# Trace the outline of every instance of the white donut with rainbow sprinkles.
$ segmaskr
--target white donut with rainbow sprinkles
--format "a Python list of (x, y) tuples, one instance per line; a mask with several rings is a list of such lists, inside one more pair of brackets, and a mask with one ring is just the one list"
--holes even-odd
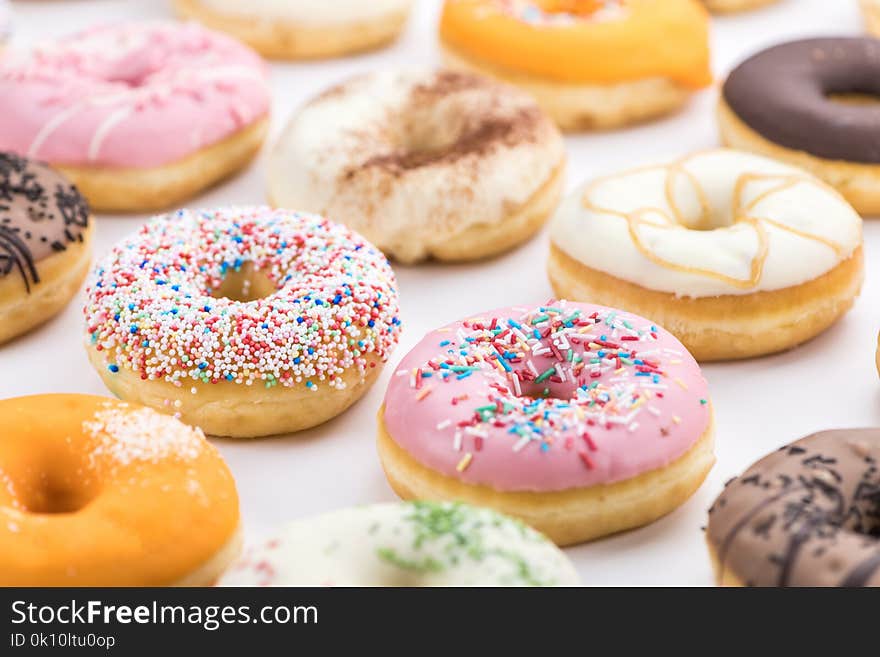
[(398, 339), (400, 327), (395, 277), (384, 255), (355, 232), (318, 216), (262, 207), (246, 207), (196, 211), (182, 210), (152, 219), (133, 236), (124, 240), (99, 264), (89, 281), (85, 311), (88, 356), (110, 390), (119, 397), (174, 414), (210, 434), (244, 438), (292, 432), (320, 424), (345, 410), (369, 388)]
[(505, 308), (456, 322), (428, 334), (403, 360), (389, 386), (379, 418), (379, 453), (391, 486), (405, 499), (450, 499), (493, 508), (523, 520), (563, 546), (649, 523), (682, 504), (701, 484), (713, 463), (713, 420), (707, 385), (695, 360), (674, 336), (646, 319), (607, 307), (553, 300), (543, 306)]

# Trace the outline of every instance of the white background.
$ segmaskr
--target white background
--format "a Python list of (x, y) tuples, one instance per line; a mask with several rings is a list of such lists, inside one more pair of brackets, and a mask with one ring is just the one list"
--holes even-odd
[[(866, 223), (867, 282), (853, 311), (824, 335), (789, 353), (744, 362), (705, 366), (717, 415), (717, 464), (699, 492), (679, 510), (648, 527), (567, 550), (587, 585), (710, 585), (712, 579), (701, 530), (708, 507), (726, 480), (783, 443), (824, 428), (880, 425), (880, 388), (874, 364), (880, 283), (880, 223)], [(395, 499), (383, 476), (375, 451), (375, 415), (394, 365), (429, 329), (492, 307), (540, 302), (553, 295), (544, 270), (548, 244), (546, 231), (527, 245), (492, 261), (460, 266), (395, 266), (402, 298), (403, 338), (388, 367), (370, 393), (350, 411), (319, 428), (290, 437), (246, 442), (215, 440), (229, 463), (238, 483), (247, 538), (252, 541), (287, 520), (340, 507)], [(588, 177), (672, 158), (719, 143), (713, 113), (717, 88), (699, 94), (684, 113), (649, 125), (607, 133), (568, 137), (568, 187)], [(78, 297), (59, 317), (28, 335), (0, 347), (0, 397), (49, 392), (108, 393), (88, 363), (82, 346), (81, 301)], [(378, 53), (318, 63), (272, 63), (274, 96), (272, 142), (293, 108), (325, 87), (358, 72), (397, 67), (432, 66), (439, 62), (436, 41), (437, 0), (420, 1), (400, 42)], [(734, 63), (763, 47), (798, 36), (862, 33), (856, 0), (784, 0), (777, 5), (742, 15), (713, 20), (713, 65), (720, 78)], [(15, 1), (15, 46), (108, 20), (171, 16), (165, 0), (69, 0), (61, 1)], [(244, 174), (191, 202), (190, 206), (265, 203), (266, 148), (258, 161)], [(119, 238), (135, 230), (143, 216), (98, 216), (96, 254), (100, 258)]]

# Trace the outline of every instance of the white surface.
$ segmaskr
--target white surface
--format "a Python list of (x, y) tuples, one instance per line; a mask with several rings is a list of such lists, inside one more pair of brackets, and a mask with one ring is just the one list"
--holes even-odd
[[(732, 364), (711, 365), (705, 368), (717, 414), (717, 464), (701, 489), (684, 507), (649, 527), (567, 550), (587, 585), (709, 585), (712, 581), (702, 535), (705, 512), (726, 480), (783, 443), (824, 428), (880, 425), (880, 393), (873, 359), (880, 313), (874, 301), (880, 286), (880, 221), (865, 225), (867, 281), (858, 304), (844, 320), (812, 342), (786, 354)], [(404, 332), (401, 344), (379, 382), (354, 409), (321, 427), (292, 437), (250, 442), (216, 441), (237, 477), (247, 538), (254, 539), (289, 519), (355, 504), (394, 500), (376, 458), (374, 417), (393, 366), (428, 329), (488, 308), (543, 301), (553, 295), (544, 272), (547, 244), (546, 231), (528, 245), (492, 261), (464, 266), (396, 267), (402, 298)], [(570, 159), (569, 188), (585, 178), (671, 158), (718, 144), (713, 111), (715, 91), (701, 93), (684, 114), (630, 130), (567, 138)], [(90, 367), (82, 347), (81, 300), (77, 299), (55, 321), (0, 349), (0, 397), (47, 392), (108, 393)], [(863, 31), (855, 0), (783, 0), (781, 4), (745, 15), (719, 19), (714, 22), (714, 59), (716, 75), (755, 50), (793, 37), (833, 33), (854, 35)], [(435, 33), (437, 1), (421, 1), (405, 35), (396, 45), (379, 53), (320, 63), (271, 65), (276, 96), (273, 137), (296, 104), (331, 83), (357, 72), (383, 67), (432, 65), (438, 62)], [(15, 42), (23, 45), (38, 37), (59, 34), (103, 20), (169, 15), (167, 3), (153, 0), (68, 0), (61, 2), (13, 2), (16, 18)], [(242, 176), (190, 202), (190, 206), (264, 202), (265, 155)], [(102, 255), (114, 242), (137, 227), (144, 217), (99, 217), (95, 254)]]

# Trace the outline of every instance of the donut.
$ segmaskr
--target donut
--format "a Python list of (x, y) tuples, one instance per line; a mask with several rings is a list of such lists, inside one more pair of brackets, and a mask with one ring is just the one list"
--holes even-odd
[(647, 319), (606, 307), (554, 300), (544, 306), (505, 308), (456, 322), (428, 334), (404, 358), (390, 382), (379, 417), (378, 446), (381, 461), (391, 487), (404, 499), (458, 500), (491, 508), (520, 519), (564, 546), (650, 523), (681, 505), (699, 486), (713, 464), (713, 423), (706, 382), (693, 358), (673, 336)]
[(821, 333), (850, 309), (863, 281), (861, 218), (836, 191), (801, 170), (752, 154), (722, 149), (691, 154), (670, 164), (639, 168), (585, 183), (565, 199), (551, 223), (551, 250), (547, 270), (556, 295), (625, 308), (656, 320), (676, 335), (699, 361), (747, 358), (791, 348)]
[(266, 208), (223, 208), (212, 210), (182, 210), (154, 218), (132, 236), (122, 241), (100, 262), (88, 281), (85, 314), (87, 355), (109, 389), (118, 397), (171, 413), (213, 435), (244, 438), (292, 432), (315, 426), (341, 413), (367, 391), (398, 341), (400, 325), (395, 277), (385, 257), (355, 232), (317, 216)]
[(4, 111), (0, 123), (0, 148), (52, 163), (79, 187), (94, 209), (104, 211), (144, 211), (174, 206), (245, 166), (259, 150), (267, 128), (270, 97), (264, 65), (256, 54), (229, 38), (197, 26), (160, 22), (142, 22), (98, 27), (37, 46), (30, 52), (11, 53), (0, 61), (0, 97), (4, 98)]
[(875, 356), (875, 362), (879, 375), (880, 373), (880, 334), (878, 334), (877, 344), (877, 348)]
[(211, 28), (225, 32), (247, 44), (266, 57), (282, 59), (333, 57), (378, 48), (395, 40), (405, 26), (413, 0), (335, 0), (331, 2), (320, 0), (174, 0), (174, 8), (180, 17), (198, 20)]
[(694, 92), (711, 83), (709, 52), (709, 22), (705, 8), (696, 0), (483, 0), (446, 0), (440, 20), (439, 34), (445, 64), (450, 67), (487, 74), (517, 85), (532, 94), (563, 130), (607, 129), (653, 118), (680, 108)]
[(871, 35), (880, 35), (880, 1), (876, 0), (859, 0), (860, 6), (867, 30)]
[(217, 450), (206, 441), (202, 433), (154, 410), (91, 395), (53, 394), (0, 400), (0, 415), (5, 423), (0, 449), (0, 586), (202, 586), (211, 584), (240, 552), (241, 535), (237, 492), (232, 476)]
[(567, 557), (547, 538), (516, 520), (484, 508), (476, 508), (461, 503), (417, 501), (395, 504), (381, 504), (335, 511), (291, 523), (249, 551), (229, 569), (219, 582), (220, 586), (404, 586), (533, 586), (578, 585), (579, 578)]
[(864, 99), (880, 93), (880, 41), (867, 37), (838, 37), (799, 40), (772, 47), (749, 58), (732, 71), (723, 86), (718, 115), (722, 140), (727, 145), (769, 156), (805, 169), (835, 187), (862, 214), (880, 214), (880, 115), (873, 103)]
[(85, 278), (90, 264), (92, 227), (88, 205), (73, 185), (62, 175), (43, 164), (31, 161), (14, 154), (0, 151), (0, 344), (9, 340), (43, 323), (63, 309), (74, 295)]
[(294, 114), (274, 149), (269, 166), (269, 197), (273, 205), (302, 208), (345, 222), (398, 261), (410, 264), (430, 257), (447, 261), (472, 260), (498, 254), (530, 238), (543, 224), (558, 204), (564, 181), (565, 150), (561, 135), (529, 96), (515, 89), (469, 73), (439, 72), (389, 72), (361, 75), (322, 93)]
[(766, 6), (778, 2), (778, 0), (703, 0), (707, 8), (714, 13), (732, 13), (754, 9)]
[(772, 586), (847, 587), (880, 586), (880, 540), (877, 501), (880, 490), (880, 428), (825, 431), (813, 434), (783, 447), (754, 464), (741, 476), (730, 481), (710, 509), (706, 537), (718, 584), (729, 586)]

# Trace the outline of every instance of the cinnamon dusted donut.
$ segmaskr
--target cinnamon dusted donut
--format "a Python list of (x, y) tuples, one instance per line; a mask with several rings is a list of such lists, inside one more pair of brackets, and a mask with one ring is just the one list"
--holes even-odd
[(379, 416), (378, 452), (391, 487), (404, 499), (457, 500), (492, 508), (520, 519), (564, 546), (650, 523), (683, 504), (699, 486), (713, 465), (713, 420), (707, 385), (695, 361), (672, 335), (644, 318), (601, 306), (559, 301), (542, 306), (504, 308), (452, 323), (426, 335), (402, 361), (390, 383)]
[(398, 340), (400, 326), (395, 278), (386, 257), (361, 237), (343, 226), (317, 216), (261, 207), (230, 208), (194, 211), (182, 210), (155, 218), (101, 259), (88, 284), (85, 312), (88, 357), (108, 387), (116, 396), (172, 413), (214, 435), (247, 438), (298, 431), (321, 423), (344, 411), (369, 389)]
[(861, 218), (837, 192), (802, 170), (748, 153), (722, 149), (693, 154), (669, 164), (638, 168), (585, 183), (564, 201), (551, 224), (551, 252), (547, 268), (553, 288), (559, 296), (617, 306), (651, 317), (675, 334), (698, 360), (723, 360), (756, 356), (790, 348), (819, 334), (843, 315), (859, 293), (864, 274)]
[(0, 444), (0, 586), (129, 586), (210, 585), (239, 553), (241, 540), (238, 498), (232, 475), (217, 450), (206, 441), (202, 432), (152, 410), (94, 395), (37, 395), (0, 401), (3, 435)]
[(729, 482), (710, 510), (706, 537), (718, 584), (736, 586), (826, 586), (845, 587), (880, 586), (880, 515), (878, 508), (880, 489), (880, 429), (848, 429), (816, 433), (786, 446), (755, 463), (742, 475)]
[(652, 118), (680, 108), (692, 94), (711, 83), (709, 52), (709, 21), (705, 8), (695, 0), (445, 0), (439, 29), (445, 64), (452, 68), (486, 74), (516, 85), (531, 93), (563, 130), (610, 128)]
[(226, 32), (249, 45), (265, 56), (283, 59), (330, 57), (358, 52), (382, 46), (396, 39), (405, 25), (413, 0), (267, 0), (174, 0), (174, 7), (181, 17), (197, 20), (212, 28)]
[(558, 203), (564, 179), (564, 145), (556, 128), (527, 95), (515, 89), (475, 75), (442, 71), (418, 73), (378, 73), (362, 75), (328, 90), (305, 105), (292, 117), (274, 150), (269, 166), (269, 193), (272, 204), (320, 213), (355, 228), (389, 255), (407, 264), (433, 257), (442, 260), (470, 260), (497, 254), (523, 242), (539, 229)]
[(861, 214), (880, 214), (880, 110), (875, 102), (864, 98), (880, 96), (880, 41), (867, 37), (837, 37), (800, 40), (772, 47), (749, 58), (732, 71), (724, 84), (719, 107), (719, 121), (723, 142), (730, 146), (759, 153), (803, 168), (836, 187)]
[(228, 570), (219, 583), (224, 586), (568, 586), (578, 584), (578, 577), (569, 559), (544, 536), (511, 518), (484, 508), (476, 508), (461, 503), (416, 501), (396, 504), (384, 504), (340, 510), (293, 522), (250, 550)]
[(92, 225), (87, 204), (76, 188), (62, 175), (43, 164), (0, 151), (0, 344), (44, 322), (64, 308), (76, 292), (86, 275), (91, 258)]
[(230, 38), (192, 24), (146, 22), (102, 26), (39, 45), (30, 52), (12, 52), (0, 60), (0, 97), (4, 98), (0, 126), (0, 148), (49, 162), (73, 180), (96, 210), (143, 211), (173, 206), (243, 167), (258, 151), (267, 129), (270, 97), (264, 64), (256, 54)]

